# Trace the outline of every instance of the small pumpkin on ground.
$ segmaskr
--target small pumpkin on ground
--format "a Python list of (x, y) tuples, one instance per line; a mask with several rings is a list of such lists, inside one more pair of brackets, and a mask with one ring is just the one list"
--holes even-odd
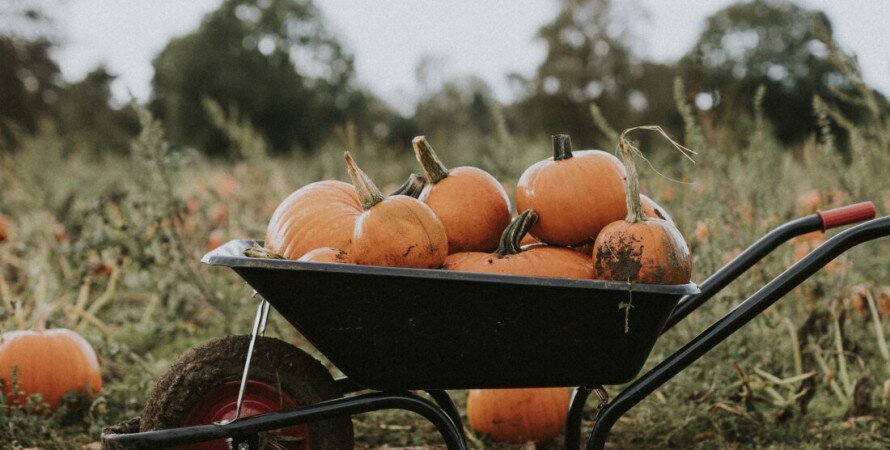
[[(640, 129), (657, 131), (668, 137), (660, 127), (642, 126), (628, 129), (621, 133), (619, 140), (619, 149), (627, 171), (626, 218), (609, 224), (600, 233), (596, 239), (592, 254), (594, 262), (594, 278), (598, 279), (657, 284), (684, 284), (690, 282), (692, 266), (691, 258), (687, 245), (679, 231), (672, 223), (661, 219), (648, 219), (643, 211), (639, 193), (639, 182), (634, 157), (626, 137), (628, 132)], [(675, 144), (680, 149), (686, 148)]]
[(444, 266), (445, 270), (549, 277), (572, 278), (591, 278), (593, 269), (591, 260), (586, 256), (570, 249), (539, 244), (533, 244), (520, 248), (520, 243), (524, 236), (537, 220), (537, 214), (532, 210), (527, 210), (520, 214), (504, 231), (497, 249), (494, 253), (472, 252), (463, 252), (450, 255), (446, 258)]
[(444, 226), (430, 207), (415, 198), (403, 195), (385, 197), (372, 181), (356, 164), (348, 151), (344, 156), (353, 185), (363, 211), (356, 220), (353, 230), (351, 248), (347, 250), (355, 264), (421, 268), (437, 268), (442, 266), (448, 251), (448, 242)]
[[(23, 402), (32, 394), (41, 394), (43, 400), (53, 409), (59, 408), (63, 397), (69, 391), (97, 393), (102, 389), (102, 380), (98, 360), (95, 352), (88, 342), (75, 332), (67, 329), (53, 329), (51, 330), (28, 330), (10, 331), (0, 335), (0, 374), (6, 398), (14, 402)], [(18, 392), (12, 393), (12, 376), (14, 367)]]
[(580, 244), (593, 240), (602, 228), (608, 224), (625, 216), (624, 181), (626, 173), (621, 161), (611, 154), (598, 150), (572, 151), (570, 137), (566, 135), (553, 135), (552, 139), (553, 157), (533, 164), (522, 174), (516, 188), (516, 201), (518, 210), (534, 209), (541, 219), (531, 231), (534, 236), (546, 243), (564, 246)]
[(530, 441), (541, 443), (550, 441), (557, 437), (564, 429), (569, 405), (570, 393), (568, 388), (525, 388), (521, 389), (469, 389), (467, 400), (467, 416), (470, 427), (477, 431), (488, 434), (493, 440), (516, 443), (524, 443)]
[(9, 230), (11, 226), (11, 221), (9, 217), (4, 215), (0, 215), (0, 242), (7, 240), (9, 236)]
[(346, 182), (327, 180), (312, 183), (301, 188), (291, 194), (277, 207), (270, 220), (265, 235), (265, 247), (287, 259), (297, 259), (312, 250), (322, 247), (332, 247), (349, 251), (352, 244), (352, 235), (356, 219), (362, 212), (362, 208), (354, 188)]
[(308, 252), (298, 259), (298, 261), (307, 262), (332, 263), (349, 264), (351, 261), (348, 254), (344, 251), (339, 249), (328, 247), (322, 247)]
[(449, 245), (449, 253), (469, 251), (491, 251), (497, 246), (500, 233), (509, 223), (511, 218), (509, 198), (501, 183), (488, 173), (478, 168), (466, 166), (452, 169), (446, 168), (423, 135), (412, 140), (417, 159), (423, 169), (427, 183), (418, 199), (430, 206), (445, 227)]

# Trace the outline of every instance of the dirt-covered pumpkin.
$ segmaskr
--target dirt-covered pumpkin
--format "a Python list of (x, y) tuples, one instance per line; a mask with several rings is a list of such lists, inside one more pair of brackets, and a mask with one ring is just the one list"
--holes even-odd
[(470, 427), (479, 432), (486, 433), (495, 441), (522, 443), (530, 441), (541, 443), (550, 441), (557, 437), (564, 429), (570, 400), (569, 388), (525, 388), (521, 389), (469, 389), (467, 400), (467, 416)]
[[(32, 394), (41, 394), (43, 400), (53, 409), (60, 407), (63, 395), (70, 391), (96, 394), (102, 389), (102, 380), (98, 360), (95, 352), (88, 342), (75, 332), (67, 329), (53, 329), (51, 330), (28, 330), (10, 331), (0, 335), (0, 376), (6, 397), (15, 402), (23, 402)], [(14, 371), (18, 392), (12, 392)]]
[(566, 135), (554, 135), (552, 139), (553, 157), (533, 164), (522, 174), (516, 188), (516, 201), (518, 210), (534, 209), (540, 218), (531, 233), (537, 238), (546, 243), (565, 246), (579, 244), (593, 240), (604, 226), (625, 216), (624, 186), (625, 170), (619, 159), (609, 153), (597, 150), (572, 151), (570, 137)]
[(619, 138), (619, 150), (627, 170), (627, 216), (606, 226), (599, 234), (594, 244), (592, 255), (594, 262), (594, 278), (609, 280), (656, 284), (684, 284), (690, 281), (692, 266), (691, 257), (686, 243), (679, 231), (670, 221), (659, 219), (648, 219), (644, 213), (639, 194), (639, 182), (634, 157), (625, 136), (628, 132), (638, 129), (653, 129), (663, 133), (659, 127), (636, 127), (624, 131)]
[(418, 199), (430, 206), (444, 225), (449, 244), (449, 253), (472, 251), (492, 251), (497, 245), (501, 232), (511, 219), (509, 197), (502, 184), (488, 173), (478, 168), (466, 166), (449, 169), (442, 163), (424, 136), (418, 136), (412, 142), (416, 156), (424, 172), (427, 183)]
[(348, 170), (363, 211), (356, 220), (352, 234), (352, 246), (347, 251), (354, 262), (363, 265), (371, 265), (422, 268), (438, 268), (442, 266), (448, 251), (448, 242), (444, 226), (430, 207), (417, 199), (403, 195), (385, 197), (373, 182), (356, 164), (347, 151), (344, 156)]
[(327, 180), (309, 184), (292, 193), (277, 207), (270, 220), (265, 235), (265, 247), (287, 259), (298, 259), (306, 253), (319, 247), (331, 247), (349, 251), (356, 219), (363, 211), (355, 190), (350, 184), (339, 181)]
[(592, 262), (589, 257), (570, 249), (542, 244), (531, 244), (520, 248), (520, 241), (538, 218), (533, 210), (526, 210), (521, 214), (504, 230), (497, 250), (493, 253), (477, 252), (463, 252), (450, 255), (446, 258), (444, 266), (446, 270), (548, 277), (571, 278), (592, 278)]

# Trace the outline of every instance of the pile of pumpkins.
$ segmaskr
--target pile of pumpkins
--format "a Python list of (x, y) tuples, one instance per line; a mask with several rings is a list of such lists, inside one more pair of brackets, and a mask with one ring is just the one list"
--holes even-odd
[[(624, 162), (609, 153), (597, 150), (573, 151), (569, 135), (552, 136), (553, 156), (527, 167), (514, 191), (519, 215), (512, 219), (510, 200), (502, 184), (490, 174), (476, 167), (446, 168), (424, 136), (416, 137), (411, 144), (424, 175), (414, 175), (396, 192), (386, 197), (346, 151), (345, 162), (352, 184), (330, 180), (315, 182), (292, 193), (276, 208), (266, 230), (264, 255), (301, 261), (435, 269), (530, 276), (593, 279), (659, 284), (682, 284), (690, 282), (691, 259), (687, 245), (666, 211), (640, 192), (633, 147), (625, 138), (629, 129), (620, 135), (619, 152)], [(565, 423), (569, 399), (568, 388), (470, 390), (467, 407), (470, 426), (495, 440), (517, 442), (545, 442), (559, 435)]]

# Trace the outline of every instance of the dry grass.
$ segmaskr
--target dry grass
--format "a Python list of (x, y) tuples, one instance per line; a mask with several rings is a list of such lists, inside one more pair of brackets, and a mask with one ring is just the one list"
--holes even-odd
[[(210, 104), (207, 108), (237, 144), (232, 161), (210, 161), (189, 150), (172, 150), (164, 141), (161, 127), (143, 113), (143, 134), (135, 141), (129, 158), (68, 152), (52, 129), (29, 139), (19, 153), (1, 153), (0, 213), (10, 217), (10, 237), (0, 244), (0, 329), (24, 328), (43, 316), (51, 326), (77, 329), (98, 349), (106, 385), (100, 397), (50, 415), (28, 415), (17, 407), (0, 404), (0, 447), (74, 448), (96, 442), (102, 427), (139, 414), (149, 386), (175, 357), (200, 341), (248, 331), (253, 309), (248, 286), (229, 271), (204, 267), (198, 262), (210, 239), (261, 237), (272, 208), (293, 189), (320, 178), (346, 178), (340, 155), (348, 147), (386, 191), (396, 187), (416, 165), (408, 149), (379, 148), (346, 132), (312, 159), (298, 154), (283, 158), (270, 158), (255, 132)], [(611, 442), (621, 448), (885, 448), (890, 444), (888, 392), (890, 388), (890, 359), (885, 338), (890, 328), (890, 251), (885, 240), (850, 251), (652, 395), (617, 424)], [(695, 279), (700, 281), (772, 227), (813, 210), (872, 199), (884, 214), (890, 206), (890, 182), (885, 173), (890, 161), (890, 128), (883, 119), (852, 127), (852, 151), (841, 157), (830, 134), (817, 136), (796, 151), (779, 148), (758, 116), (737, 124), (749, 138), (746, 143), (732, 138), (740, 130), (701, 129), (701, 119), (679, 104), (686, 117), (686, 143), (699, 152), (694, 166), (675, 152), (641, 148), (663, 175), (643, 168), (642, 190), (668, 209), (694, 251)], [(783, 270), (823, 238), (817, 235), (782, 247), (660, 340), (646, 365), (652, 366)], [(518, 143), (504, 133), (482, 140), (459, 136), (450, 142), (433, 142), (447, 164), (483, 166), (510, 187), (526, 166), (549, 155), (546, 141)], [(408, 414), (385, 412), (355, 417), (356, 433), (360, 446), (408, 446), (441, 443), (430, 424)], [(291, 327), (275, 315), (269, 333), (309, 348)], [(822, 120), (836, 113), (817, 101)], [(486, 446), (485, 437), (472, 435), (472, 446)], [(615, 142), (599, 144), (614, 150)], [(464, 393), (454, 393), (462, 405)]]

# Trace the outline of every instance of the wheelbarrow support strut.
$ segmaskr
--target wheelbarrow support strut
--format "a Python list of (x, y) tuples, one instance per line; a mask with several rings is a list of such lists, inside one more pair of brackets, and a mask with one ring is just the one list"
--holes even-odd
[[(890, 215), (867, 222), (840, 233), (827, 241), (782, 273), (696, 337), (619, 393), (613, 401), (599, 409), (593, 429), (587, 444), (587, 450), (603, 449), (610, 431), (615, 422), (630, 409), (665, 383), (709, 351), (831, 261), (849, 249), (859, 244), (890, 235)], [(566, 447), (570, 449), (578, 449), (577, 438), (567, 436)], [(579, 391), (584, 398), (591, 392), (585, 389)], [(584, 400), (576, 396), (575, 402)]]

